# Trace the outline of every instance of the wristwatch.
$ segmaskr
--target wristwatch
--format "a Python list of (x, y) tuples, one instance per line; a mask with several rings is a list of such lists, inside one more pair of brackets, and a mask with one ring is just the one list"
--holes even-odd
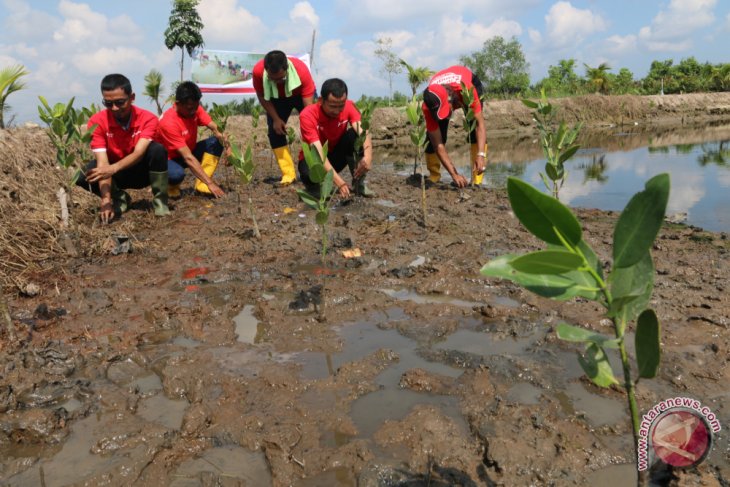
[(475, 155), (478, 157), (486, 157), (486, 153), (484, 152), (479, 152)]

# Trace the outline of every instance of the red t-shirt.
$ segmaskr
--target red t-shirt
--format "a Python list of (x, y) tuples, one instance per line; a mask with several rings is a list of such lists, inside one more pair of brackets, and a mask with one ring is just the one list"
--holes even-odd
[(193, 152), (197, 141), (197, 126), (208, 126), (212, 120), (208, 113), (204, 110), (202, 106), (198, 106), (195, 116), (191, 118), (181, 118), (174, 106), (164, 113), (160, 119), (156, 135), (155, 140), (163, 145), (168, 151), (168, 159), (174, 159), (180, 156), (178, 149), (186, 146)]
[[(361, 115), (354, 103), (350, 100), (346, 100), (345, 106), (343, 110), (337, 118), (332, 118), (326, 115), (321, 107), (321, 102), (305, 107), (300, 115), (300, 122), (301, 138), (302, 142), (310, 144), (314, 142), (318, 141), (323, 145), (328, 142), (328, 152), (331, 152), (335, 147), (348, 128), (361, 120)], [(303, 158), (301, 151), (299, 158)]]
[[(313, 97), (315, 92), (315, 85), (313, 79), (309, 70), (304, 62), (297, 58), (289, 57), (300, 79), (301, 85), (293, 90), (291, 97), (300, 96), (304, 98)], [(263, 78), (264, 70), (264, 61), (262, 58), (254, 67), (252, 73), (252, 79), (254, 88), (256, 92), (260, 97), (264, 96)], [(277, 85), (280, 98), (284, 98), (285, 94), (284, 85)]]
[[(474, 113), (480, 113), (482, 110), (482, 105), (475, 87), (472, 80), (473, 73), (467, 68), (462, 66), (452, 66), (436, 73), (429, 81), (429, 85), (434, 84), (446, 85), (451, 87), (457, 98), (463, 101), (461, 97), (461, 83), (463, 82), (468, 89), (471, 89), (474, 100), (471, 106)], [(432, 115), (424, 103), (422, 107), (426, 124), (427, 131), (436, 131), (439, 127), (438, 121)]]
[(153, 140), (158, 124), (158, 117), (150, 112), (133, 105), (130, 117), (129, 127), (125, 130), (114, 117), (111, 110), (105, 109), (91, 116), (88, 123), (88, 127), (98, 124), (92, 136), (90, 147), (93, 152), (106, 151), (109, 162), (114, 163), (131, 154), (140, 139)]

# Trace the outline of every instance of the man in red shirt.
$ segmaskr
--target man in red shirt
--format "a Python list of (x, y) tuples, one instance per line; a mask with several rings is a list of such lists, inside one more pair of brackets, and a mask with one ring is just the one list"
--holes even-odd
[(122, 189), (129, 188), (139, 189), (151, 185), (153, 197), (152, 203), (155, 215), (164, 216), (169, 214), (168, 202), (168, 180), (166, 151), (162, 145), (152, 141), (159, 122), (156, 115), (133, 105), (135, 98), (129, 79), (120, 74), (108, 74), (101, 81), (102, 104), (107, 108), (91, 116), (87, 126), (97, 125), (90, 143), (95, 160), (89, 163), (76, 184), (101, 196), (100, 215), (102, 223), (108, 223), (113, 219), (116, 212), (120, 214), (128, 210), (131, 201), (130, 195)]
[[(190, 81), (184, 81), (177, 87), (174, 106), (167, 110), (161, 117), (155, 139), (167, 149), (170, 195), (177, 198), (180, 194), (180, 186), (185, 176), (185, 167), (188, 167), (197, 178), (195, 186), (196, 191), (207, 194), (211, 194), (217, 199), (226, 193), (213, 181), (212, 177), (224, 148), (229, 156), (230, 147), (227, 137), (220, 131), (215, 123), (200, 104), (202, 93), (198, 86)], [(214, 135), (197, 143), (197, 130), (199, 126), (206, 126)]]
[[(347, 99), (347, 86), (341, 79), (333, 78), (325, 81), (321, 88), (321, 102), (304, 108), (300, 115), (301, 142), (314, 146), (321, 155), (324, 143), (328, 143), (328, 153), (324, 165), (327, 171), (334, 169), (334, 182), (341, 197), (348, 198), (351, 193), (348, 185), (338, 173), (349, 166), (353, 179), (355, 193), (365, 196), (375, 196), (365, 185), (365, 177), (372, 165), (372, 144), (370, 134), (367, 135), (357, 161), (354, 152), (355, 140), (362, 130), (360, 123), (360, 113), (354, 103)], [(310, 192), (317, 193), (320, 188), (309, 179), (309, 169), (300, 151), (298, 167), (301, 179)]]
[(264, 58), (253, 67), (252, 80), (259, 102), (267, 113), (268, 137), (282, 173), (281, 185), (289, 185), (296, 180), (296, 173), (287, 142), (287, 130), (286, 123), (291, 113), (295, 107), (300, 115), (304, 108), (314, 103), (315, 85), (308, 68), (302, 61), (296, 58), (288, 58), (284, 52), (275, 49), (266, 54)]
[(480, 97), (483, 92), (481, 81), (468, 68), (461, 66), (453, 66), (436, 73), (431, 79), (428, 86), (424, 91), (422, 109), (426, 123), (429, 142), (425, 151), (430, 180), (435, 183), (441, 179), (440, 168), (441, 164), (448, 171), (456, 185), (461, 188), (468, 184), (466, 179), (459, 174), (449, 156), (445, 146), (449, 120), (454, 109), (463, 108), (466, 115), (466, 109), (462, 96), (462, 84), (471, 92), (474, 100), (471, 108), (475, 116), (476, 126), (470, 134), (472, 169), (472, 184), (480, 185), (486, 165), (486, 129), (482, 111), (482, 103)]

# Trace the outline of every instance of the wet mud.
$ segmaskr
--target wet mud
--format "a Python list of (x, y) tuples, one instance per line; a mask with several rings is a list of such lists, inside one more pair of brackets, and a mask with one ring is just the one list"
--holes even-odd
[[(481, 277), (479, 267), (499, 254), (537, 249), (539, 245), (513, 217), (504, 190), (482, 188), (460, 191), (444, 183), (427, 188), (427, 226), (422, 226), (421, 190), (387, 167), (376, 166), (368, 179), (379, 197), (336, 203), (330, 218), (330, 248), (322, 265), (320, 230), (291, 187), (277, 187), (275, 164), (263, 157), (253, 187), (237, 186), (228, 167), (216, 174), (229, 194), (219, 201), (193, 195), (189, 179), (170, 219), (157, 219), (142, 205), (102, 232), (101, 242), (124, 235), (127, 249), (111, 246), (99, 255), (65, 259), (60, 273), (31, 275), (40, 292), (6, 296), (17, 341), (4, 340), (0, 360), (0, 485), (346, 486), (449, 485), (628, 485), (637, 477), (625, 395), (618, 389), (599, 389), (584, 378), (575, 356), (580, 348), (557, 339), (554, 326), (563, 321), (610, 334), (610, 326), (597, 305), (581, 300), (557, 303), (540, 298), (508, 282)], [(638, 382), (638, 401), (643, 412), (667, 397), (694, 397), (710, 408), (723, 426), (706, 461), (696, 468), (662, 473), (664, 485), (727, 485), (730, 480), (730, 396), (729, 265), (727, 235), (681, 225), (664, 225), (653, 249), (657, 273), (652, 303), (662, 323), (662, 365), (658, 379)], [(615, 213), (579, 208), (585, 238), (608, 264)], [(254, 239), (244, 199), (251, 194), (262, 238)], [(342, 251), (359, 248), (362, 257), (345, 258)], [(143, 191), (133, 191), (135, 202), (150, 197)], [(618, 375), (618, 356), (610, 357)]]

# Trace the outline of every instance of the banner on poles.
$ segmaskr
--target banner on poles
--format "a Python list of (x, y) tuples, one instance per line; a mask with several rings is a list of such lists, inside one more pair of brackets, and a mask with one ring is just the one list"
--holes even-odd
[[(254, 65), (265, 56), (265, 53), (257, 53), (203, 49), (194, 51), (192, 58), (191, 78), (193, 82), (197, 84), (203, 93), (238, 95), (255, 95), (252, 79), (252, 73)], [(291, 56), (296, 57), (310, 67), (310, 54)]]

